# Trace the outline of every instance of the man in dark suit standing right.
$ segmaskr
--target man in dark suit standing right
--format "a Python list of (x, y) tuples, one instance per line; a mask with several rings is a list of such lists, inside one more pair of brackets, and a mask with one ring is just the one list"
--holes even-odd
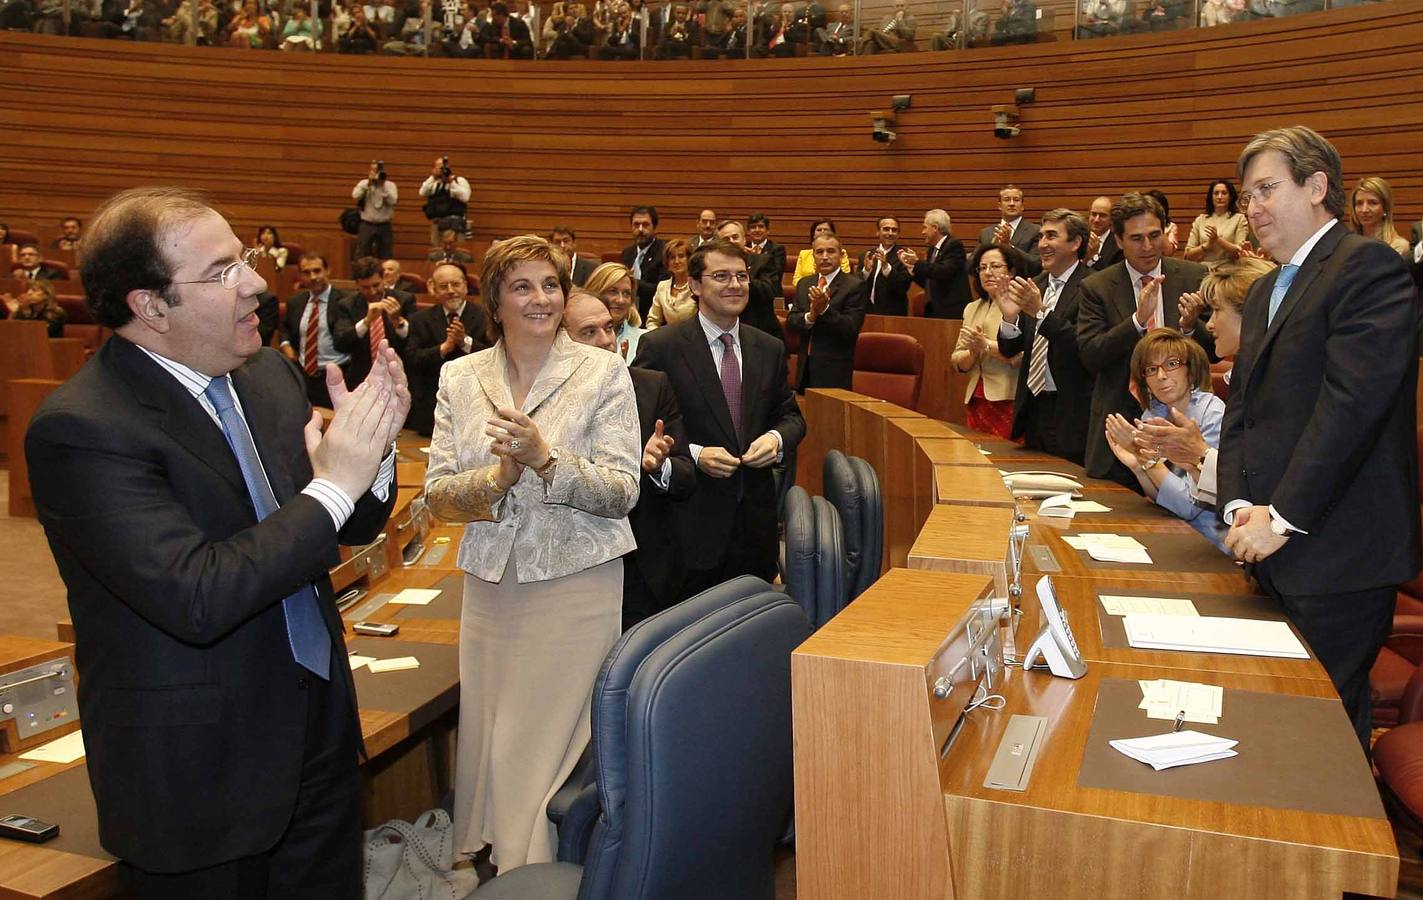
[(412, 399), (407, 427), (424, 436), (431, 436), (440, 371), (444, 364), (493, 345), (486, 331), (486, 318), (483, 306), (470, 300), (467, 294), (467, 279), (463, 269), (455, 264), (440, 264), (430, 275), (429, 286), (438, 304), (419, 311), (409, 319), (409, 332), (402, 355), (408, 375)]
[(747, 302), (750, 279), (744, 246), (721, 240), (694, 251), (689, 261), (690, 286), (699, 303), (697, 317), (644, 334), (634, 365), (667, 373), (681, 410), (690, 450), (697, 467), (697, 489), (678, 512), (678, 532), (688, 569), (683, 591), (685, 597), (739, 575), (752, 574), (770, 581), (776, 575), (778, 550), (778, 503), (772, 464), (795, 448), (805, 435), (805, 423), (786, 378), (786, 350), (784, 344), (756, 329), (741, 327), (738, 317)]
[(665, 269), (664, 261), (665, 241), (657, 237), (658, 215), (656, 208), (651, 206), (639, 206), (632, 209), (629, 218), (633, 230), (634, 242), (622, 250), (621, 261), (632, 273), (638, 285), (638, 309), (643, 320), (647, 317), (658, 283), (669, 276)]
[(1137, 491), (1140, 483), (1117, 459), (1108, 445), (1104, 429), (1107, 416), (1115, 412), (1130, 420), (1140, 417), (1142, 407), (1129, 391), (1131, 354), (1141, 336), (1158, 327), (1177, 329), (1202, 345), (1211, 357), (1215, 345), (1201, 318), (1202, 304), (1180, 304), (1181, 294), (1197, 291), (1206, 269), (1198, 264), (1164, 256), (1163, 210), (1154, 198), (1136, 192), (1125, 194), (1112, 210), (1113, 231), (1125, 255), (1122, 262), (1086, 278), (1080, 285), (1077, 329), (1079, 354), (1086, 369), (1094, 374), (1094, 385), (1086, 438), (1085, 465), (1089, 476), (1110, 479)]
[(860, 261), (860, 272), (868, 287), (866, 312), (870, 314), (908, 316), (908, 290), (913, 276), (899, 259), (899, 220), (891, 215), (879, 218), (876, 227), (878, 245), (866, 251)]
[(1391, 627), (1398, 584), (1417, 575), (1420, 562), (1415, 400), (1418, 368), (1416, 294), (1404, 263), (1387, 244), (1351, 233), (1346, 223), (1340, 158), (1334, 146), (1308, 127), (1297, 126), (1260, 133), (1246, 145), (1238, 164), (1247, 217), (1263, 249), (1283, 267), (1255, 282), (1245, 301), (1241, 333), (1217, 459), (1218, 497), (1229, 529), (1225, 546), (1247, 564), (1265, 592), (1280, 602), (1330, 676), (1366, 749), (1371, 725), (1370, 668)]
[(923, 261), (911, 248), (901, 248), (897, 255), (899, 260), (911, 273), (912, 280), (924, 288), (926, 296), (925, 316), (929, 317), (962, 319), (963, 313), (971, 298), (967, 275), (967, 260), (963, 244), (950, 234), (951, 219), (944, 209), (933, 209), (924, 214), (923, 231), (927, 246)]
[(840, 270), (841, 248), (838, 237), (832, 234), (817, 237), (811, 245), (816, 272), (802, 278), (796, 287), (796, 297), (786, 321), (786, 329), (802, 333), (803, 343), (795, 382), (797, 393), (803, 394), (807, 388), (833, 388), (850, 389), (853, 381), (854, 352), (865, 314), (866, 283), (857, 276)]
[(320, 253), (308, 252), (301, 257), (298, 264), (305, 289), (288, 299), (282, 329), (280, 351), (305, 372), (308, 398), (314, 406), (331, 407), (331, 402), (324, 375), (326, 364), (335, 364), (340, 367), (350, 387), (349, 370), (353, 353), (364, 350), (369, 345), (355, 333), (355, 318), (350, 295), (333, 287), (329, 282), (327, 261)]
[(1026, 446), (1083, 464), (1094, 379), (1082, 364), (1077, 345), (1078, 288), (1091, 270), (1083, 263), (1088, 233), (1087, 222), (1069, 209), (1056, 209), (1046, 213), (1040, 226), (1038, 250), (1044, 270), (1035, 279), (1014, 278), (1000, 307), (1004, 317), (997, 336), (999, 353), (1010, 359), (1019, 353), (1027, 353), (1020, 365), (1016, 394), (1011, 437), (1024, 439)]

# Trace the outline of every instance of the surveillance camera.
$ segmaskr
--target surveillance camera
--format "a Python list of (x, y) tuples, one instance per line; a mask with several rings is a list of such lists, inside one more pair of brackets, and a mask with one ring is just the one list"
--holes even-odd
[(1019, 117), (1019, 112), (1016, 106), (1008, 106), (998, 105), (993, 107), (994, 121), (994, 136), (999, 139), (1010, 139), (1018, 136), (1020, 132)]
[(1014, 138), (1018, 136), (1020, 132), (1020, 127), (1016, 125), (1001, 125), (994, 128), (994, 134), (996, 138), (1005, 140)]
[(897, 133), (887, 128), (875, 128), (871, 136), (876, 142), (887, 143), (893, 142), (897, 137)]

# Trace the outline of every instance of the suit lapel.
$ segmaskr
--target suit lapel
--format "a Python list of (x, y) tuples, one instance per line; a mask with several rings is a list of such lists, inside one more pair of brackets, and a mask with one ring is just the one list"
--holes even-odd
[(1185, 292), (1184, 276), (1179, 268), (1172, 259), (1162, 259), (1162, 272), (1165, 277), (1161, 287), (1160, 298), (1163, 320), (1167, 328), (1177, 329), (1179, 325), (1179, 308), (1173, 297), (1179, 299), (1180, 295)]
[[(1301, 305), (1302, 299), (1322, 270), (1324, 263), (1333, 253), (1344, 233), (1342, 224), (1336, 223), (1316, 244), (1307, 256), (1286, 293), (1272, 321), (1268, 317), (1268, 293), (1265, 300), (1264, 317), (1266, 327), (1256, 359), (1261, 358), (1292, 312)], [(1272, 291), (1278, 279), (1280, 269), (1277, 269), (1270, 285)]]
[[(742, 377), (741, 381), (742, 393), (742, 419), (740, 431), (742, 438), (742, 449), (754, 439), (753, 431), (760, 420), (759, 407), (764, 398), (762, 386), (768, 383), (765, 373), (769, 368), (769, 361), (753, 347), (751, 342), (747, 340), (747, 328), (741, 327), (739, 335), (742, 354)], [(843, 271), (836, 279), (837, 283), (844, 275)]]
[(475, 356), (474, 373), (494, 409), (512, 407), (512, 400), (505, 375), (506, 367), (506, 357), (503, 339), (495, 344), (493, 352), (482, 357)]
[(232, 381), (243, 410), (243, 415), (247, 423), (276, 501), (280, 506), (292, 497), (295, 491), (285, 460), (279, 450), (280, 443), (270, 413), (272, 407), (269, 403), (267, 393), (259, 382), (249, 371), (248, 366), (244, 365), (232, 373)]
[[(699, 316), (694, 316), (682, 332), (682, 336), (687, 345), (681, 357), (691, 372), (693, 381), (697, 384), (725, 437), (728, 447), (736, 443), (735, 432), (717, 368)], [(746, 380), (743, 367), (743, 410), (745, 407), (745, 390)], [(746, 344), (743, 339), (743, 353)]]

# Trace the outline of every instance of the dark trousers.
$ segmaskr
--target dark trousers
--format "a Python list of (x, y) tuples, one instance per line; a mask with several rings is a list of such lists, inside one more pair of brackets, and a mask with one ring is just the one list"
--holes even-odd
[(638, 551), (634, 551), (624, 556), (624, 569), (622, 627), (625, 631), (644, 619), (664, 610), (672, 604), (662, 601), (644, 576), (637, 562)]
[(710, 568), (696, 569), (688, 567), (683, 582), (682, 599), (689, 598), (705, 590), (742, 575), (753, 575), (772, 583), (776, 575), (778, 550), (774, 529), (767, 535), (766, 546), (760, 541), (748, 541), (745, 536), (764, 533), (766, 529), (758, 522), (748, 528), (748, 519), (764, 516), (766, 511), (757, 509), (754, 504), (743, 502), (738, 505), (735, 522), (731, 531), (732, 537), (718, 562)]
[(1082, 465), (1085, 447), (1080, 446), (1070, 447), (1063, 439), (1058, 426), (1058, 395), (1056, 391), (1045, 391), (1025, 402), (1020, 410), (1023, 415), (1022, 433), (1026, 446)]
[(1366, 752), (1372, 723), (1370, 671), (1380, 649), (1391, 631), (1397, 593), (1395, 587), (1383, 587), (1354, 592), (1314, 595), (1285, 595), (1273, 583), (1266, 566), (1255, 566), (1254, 574), (1265, 593), (1278, 601), (1330, 676)]
[[(177, 873), (149, 873), (123, 862), (119, 869), (122, 885), (138, 900), (357, 900), (363, 895), (363, 876), (361, 814), (361, 783), (358, 766), (359, 737), (352, 701), (339, 675), (328, 681), (296, 672), (307, 698), (307, 720), (302, 775), (292, 819), (275, 846), (265, 852), (194, 871)], [(333, 655), (332, 666), (346, 664), (343, 657)], [(204, 802), (197, 796), (191, 802)]]
[(365, 256), (375, 256), (383, 260), (393, 257), (393, 234), (391, 222), (374, 223), (361, 220), (353, 253), (353, 259)]

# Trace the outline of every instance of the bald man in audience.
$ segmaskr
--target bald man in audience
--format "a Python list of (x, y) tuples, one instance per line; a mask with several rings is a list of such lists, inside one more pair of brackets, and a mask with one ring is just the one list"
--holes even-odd
[[(696, 474), (672, 384), (664, 373), (634, 366), (629, 368), (637, 404), (643, 446), (641, 483), (638, 501), (628, 517), (638, 548), (625, 556), (623, 630), (679, 601), (684, 571), (681, 550), (675, 536), (675, 501), (685, 500), (696, 489)], [(573, 341), (616, 352), (617, 342), (611, 314), (602, 300), (575, 288), (566, 301), (563, 318), (565, 330)]]
[(387, 289), (396, 290), (414, 294), (421, 292), (421, 286), (408, 278), (403, 274), (399, 261), (394, 259), (386, 259), (381, 262), (382, 283)]
[(402, 356), (408, 376), (412, 398), (407, 427), (427, 437), (431, 435), (440, 370), (445, 364), (492, 345), (487, 333), (485, 312), (479, 304), (468, 300), (466, 273), (458, 264), (440, 264), (431, 273), (428, 286), (438, 304), (419, 311), (410, 318), (409, 333)]
[(697, 223), (697, 233), (688, 239), (689, 253), (695, 250), (703, 244), (709, 243), (717, 237), (717, 227), (718, 221), (716, 213), (713, 209), (707, 208), (700, 211)]
[(1104, 195), (1096, 198), (1091, 204), (1088, 221), (1090, 231), (1085, 260), (1088, 267), (1095, 271), (1101, 271), (1121, 260), (1123, 254), (1112, 232), (1111, 216), (1112, 198)]

